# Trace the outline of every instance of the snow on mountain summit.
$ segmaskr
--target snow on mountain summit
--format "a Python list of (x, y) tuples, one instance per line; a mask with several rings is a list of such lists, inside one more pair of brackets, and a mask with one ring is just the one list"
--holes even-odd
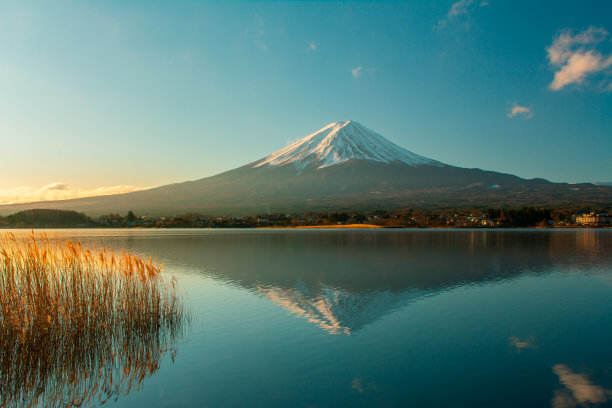
[(354, 121), (332, 122), (318, 131), (305, 137), (278, 151), (273, 153), (256, 163), (254, 167), (267, 166), (279, 166), (293, 163), (300, 173), (305, 167), (312, 165), (319, 169), (352, 160), (368, 160), (387, 163), (400, 162), (413, 166), (420, 165), (442, 165), (442, 163), (416, 154), (396, 145), (377, 133)]

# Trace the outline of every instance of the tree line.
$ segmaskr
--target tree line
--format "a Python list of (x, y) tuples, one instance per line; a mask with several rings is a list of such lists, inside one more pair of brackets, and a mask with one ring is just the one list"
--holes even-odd
[(137, 214), (130, 210), (124, 215), (116, 213), (93, 217), (74, 211), (50, 209), (35, 209), (22, 211), (5, 217), (0, 217), (0, 227), (33, 228), (77, 228), (81, 227), (106, 228), (138, 227), (145, 228), (241, 228), (319, 226), (331, 226), (355, 224), (370, 224), (385, 227), (408, 228), (425, 228), (438, 227), (461, 228), (573, 226), (573, 216), (593, 209), (587, 208), (550, 209), (546, 208), (524, 207), (519, 208), (459, 209), (436, 210), (404, 209), (397, 210), (345, 211), (330, 211), (308, 212), (297, 214), (270, 213), (245, 216), (221, 216), (192, 213), (162, 217), (152, 217)]

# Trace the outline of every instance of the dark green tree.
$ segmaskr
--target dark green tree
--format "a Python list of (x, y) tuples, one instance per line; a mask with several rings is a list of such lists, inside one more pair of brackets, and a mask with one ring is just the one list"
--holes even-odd
[(133, 212), (131, 211), (133, 210), (129, 210), (125, 219), (125, 221), (129, 223), (130, 222), (134, 222), (138, 219), (137, 218)]

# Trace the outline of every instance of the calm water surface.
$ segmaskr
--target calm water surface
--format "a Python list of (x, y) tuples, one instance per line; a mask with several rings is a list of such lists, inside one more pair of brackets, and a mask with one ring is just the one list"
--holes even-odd
[(229, 407), (247, 406), (264, 407), (412, 406), (553, 407), (612, 406), (612, 230), (515, 230), (511, 231), (447, 230), (55, 230), (49, 234), (136, 253), (163, 261), (165, 273), (175, 275), (195, 317), (174, 361), (165, 358), (157, 372), (143, 382), (142, 387), (105, 404), (116, 407), (184, 406)]

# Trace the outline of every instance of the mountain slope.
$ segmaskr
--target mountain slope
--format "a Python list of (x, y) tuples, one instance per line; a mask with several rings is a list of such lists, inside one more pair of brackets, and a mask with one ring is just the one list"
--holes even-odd
[(319, 169), (353, 160), (365, 160), (386, 163), (398, 162), (413, 166), (420, 165), (444, 165), (436, 161), (420, 156), (398, 146), (389, 141), (380, 135), (354, 121), (332, 123), (318, 131), (270, 155), (258, 162), (254, 167), (269, 166), (280, 166), (293, 163), (299, 171), (308, 166), (313, 166)]
[(190, 212), (225, 215), (237, 215), (270, 212), (292, 212), (325, 210), (424, 207), (432, 208), (465, 206), (476, 207), (508, 205), (520, 206), (524, 205), (553, 206), (584, 204), (600, 204), (609, 205), (612, 201), (612, 187), (587, 184), (571, 185), (563, 183), (552, 183), (542, 179), (527, 180), (513, 175), (484, 170), (455, 167), (413, 153), (394, 144), (378, 134), (353, 121), (332, 123), (318, 131), (278, 151), (250, 164), (207, 178), (124, 194), (58, 201), (0, 206), (0, 215), (28, 208), (52, 208), (76, 210), (92, 215), (133, 210), (140, 214), (163, 215)]

